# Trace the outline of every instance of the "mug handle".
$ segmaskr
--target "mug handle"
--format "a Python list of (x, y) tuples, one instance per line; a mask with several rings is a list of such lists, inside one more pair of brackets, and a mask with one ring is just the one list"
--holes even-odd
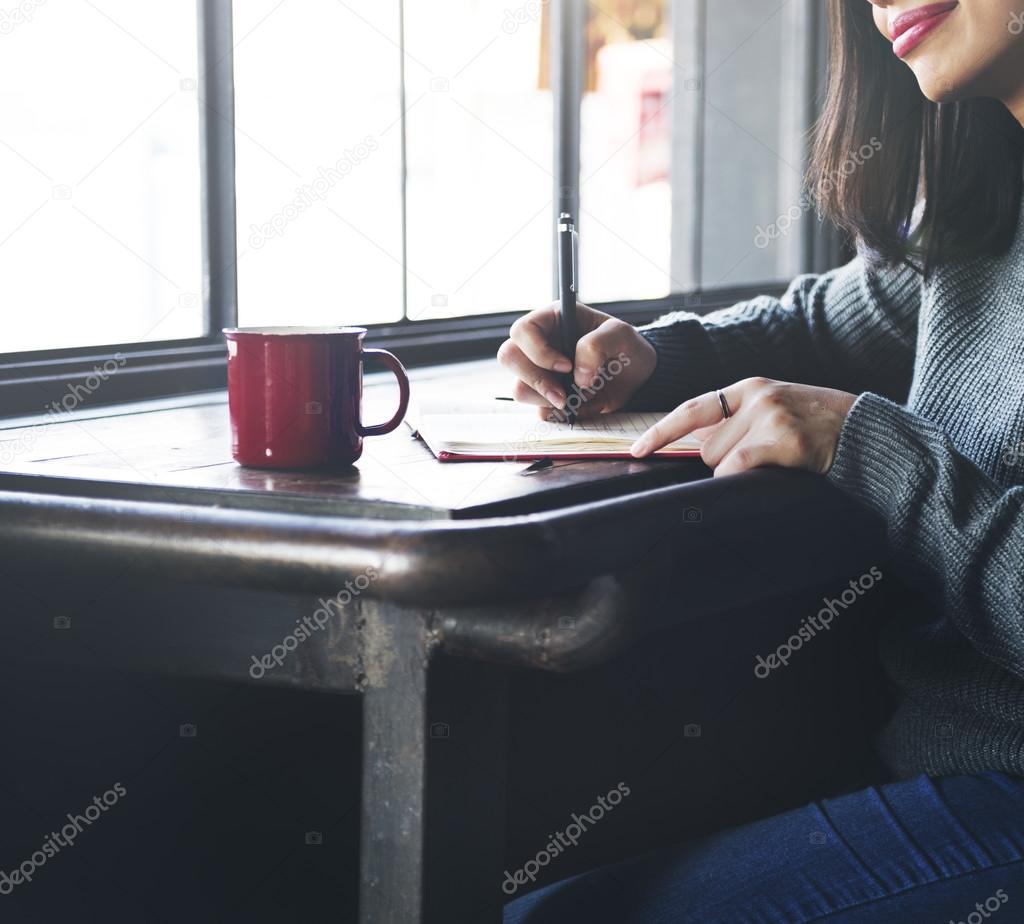
[(407, 372), (397, 357), (385, 350), (366, 348), (362, 350), (363, 362), (368, 357), (375, 357), (387, 366), (395, 375), (400, 389), (399, 407), (394, 416), (386, 423), (368, 426), (364, 426), (361, 421), (356, 421), (356, 429), (359, 435), (366, 437), (387, 434), (396, 429), (401, 423), (407, 411), (410, 395), (410, 386)]

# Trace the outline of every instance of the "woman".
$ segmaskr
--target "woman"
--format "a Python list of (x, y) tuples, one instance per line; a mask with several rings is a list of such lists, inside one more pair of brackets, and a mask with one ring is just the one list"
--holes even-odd
[[(829, 94), (815, 141), (812, 180), (822, 211), (856, 240), (859, 256), (840, 270), (798, 278), (781, 299), (761, 298), (703, 318), (675, 313), (641, 330), (581, 305), (576, 381), (586, 385), (607, 359), (625, 353), (632, 362), (582, 410), (595, 414), (626, 407), (672, 410), (632, 447), (639, 458), (694, 430), (704, 437), (702, 456), (718, 477), (766, 465), (810, 469), (884, 517), (898, 566), (927, 576), (936, 592), (933, 620), (926, 624), (893, 614), (883, 636), (882, 657), (900, 704), (878, 741), (891, 781), (556, 884), (508, 905), (505, 924), (561, 922), (810, 922), (1024, 921), (1024, 232), (1021, 209), (1024, 140), (1024, 3), (1020, 0), (966, 0), (922, 5), (920, 0), (829, 0), (833, 46)], [(517, 376), (516, 397), (551, 411), (567, 400), (557, 375), (571, 367), (557, 351), (557, 316), (552, 306), (517, 320), (499, 358)], [(867, 144), (874, 152), (852, 170), (845, 164)], [(808, 843), (806, 832), (821, 829), (827, 843)]]

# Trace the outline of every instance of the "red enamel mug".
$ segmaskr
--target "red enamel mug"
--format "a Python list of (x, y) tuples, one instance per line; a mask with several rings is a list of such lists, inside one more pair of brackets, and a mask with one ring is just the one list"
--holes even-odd
[[(364, 437), (386, 434), (400, 426), (409, 404), (409, 379), (398, 358), (384, 350), (363, 348), (364, 328), (265, 327), (224, 329), (228, 352), (228, 395), (233, 457), (241, 465), (280, 469), (351, 465), (361, 456)], [(378, 359), (396, 375), (400, 389), (399, 408), (386, 424), (364, 425), (361, 415), (364, 360)]]

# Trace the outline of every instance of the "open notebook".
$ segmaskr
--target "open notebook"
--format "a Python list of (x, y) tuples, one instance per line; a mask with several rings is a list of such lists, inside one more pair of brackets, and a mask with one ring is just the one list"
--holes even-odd
[[(433, 400), (413, 408), (406, 420), (440, 461), (482, 461), (554, 459), (600, 459), (631, 458), (628, 447), (663, 415), (652, 413), (617, 413), (577, 422), (571, 430), (568, 424), (538, 419), (536, 408), (504, 401), (443, 401)], [(659, 458), (699, 456), (700, 441), (687, 436), (656, 453)]]

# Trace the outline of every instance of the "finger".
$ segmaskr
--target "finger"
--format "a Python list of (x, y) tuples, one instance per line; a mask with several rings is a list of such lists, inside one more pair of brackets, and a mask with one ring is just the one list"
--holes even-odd
[(711, 436), (715, 432), (722, 422), (708, 427), (701, 427), (692, 431), (691, 436), (703, 442)]
[(617, 330), (625, 323), (615, 318), (608, 318), (589, 333), (580, 338), (576, 348), (574, 370), (574, 380), (579, 387), (589, 387), (600, 374), (604, 366), (613, 356), (617, 356), (619, 351), (613, 349)]
[(517, 379), (512, 388), (512, 397), (516, 402), (526, 404), (540, 406), (547, 408), (551, 408), (551, 402), (524, 381)]
[[(548, 420), (548, 415), (555, 411), (551, 401), (541, 395), (523, 381), (517, 380), (512, 387), (512, 396), (516, 402), (541, 407), (544, 411), (543, 418)], [(604, 412), (603, 405), (593, 400), (582, 402), (573, 399), (571, 393), (565, 400), (564, 407), (575, 411), (576, 416), (581, 419), (596, 417)], [(559, 413), (564, 420), (565, 415), (563, 411), (559, 409)]]
[(776, 445), (768, 443), (756, 442), (748, 438), (741, 441), (731, 449), (714, 471), (714, 477), (724, 477), (767, 465), (777, 464)]
[[(697, 429), (714, 425), (722, 421), (724, 414), (717, 392), (708, 392), (682, 404), (659, 421), (638, 438), (630, 449), (631, 454), (638, 458), (643, 457), (662, 448), (666, 445), (691, 433)], [(734, 385), (722, 390), (732, 413), (736, 413), (742, 405), (742, 395), (745, 389), (740, 385)]]
[(510, 331), (510, 338), (533, 364), (543, 369), (564, 373), (569, 373), (572, 369), (571, 361), (551, 345), (551, 341), (559, 327), (559, 309), (556, 303), (546, 308), (531, 312), (516, 320), (512, 325)]
[(721, 422), (704, 442), (701, 447), (701, 458), (709, 468), (715, 469), (734, 447), (742, 441), (749, 433), (751, 424), (748, 413), (741, 412)]
[(557, 407), (563, 406), (566, 398), (565, 392), (553, 373), (534, 365), (516, 344), (509, 340), (503, 343), (498, 351), (499, 363), (514, 374), (518, 379), (551, 404)]
[(572, 391), (563, 408), (555, 408), (548, 405), (543, 411), (547, 419), (558, 422), (567, 422), (570, 410), (578, 420), (587, 420), (599, 417), (607, 412), (593, 400), (583, 403), (574, 400)]
[(570, 389), (565, 407), (581, 416), (593, 416), (605, 413), (611, 409), (614, 400), (610, 391), (607, 387), (608, 379), (599, 373), (582, 383), (579, 375)]
[(574, 413), (578, 418), (589, 419), (605, 414), (608, 408), (606, 399), (598, 394), (588, 395), (573, 391), (567, 399), (566, 408)]

